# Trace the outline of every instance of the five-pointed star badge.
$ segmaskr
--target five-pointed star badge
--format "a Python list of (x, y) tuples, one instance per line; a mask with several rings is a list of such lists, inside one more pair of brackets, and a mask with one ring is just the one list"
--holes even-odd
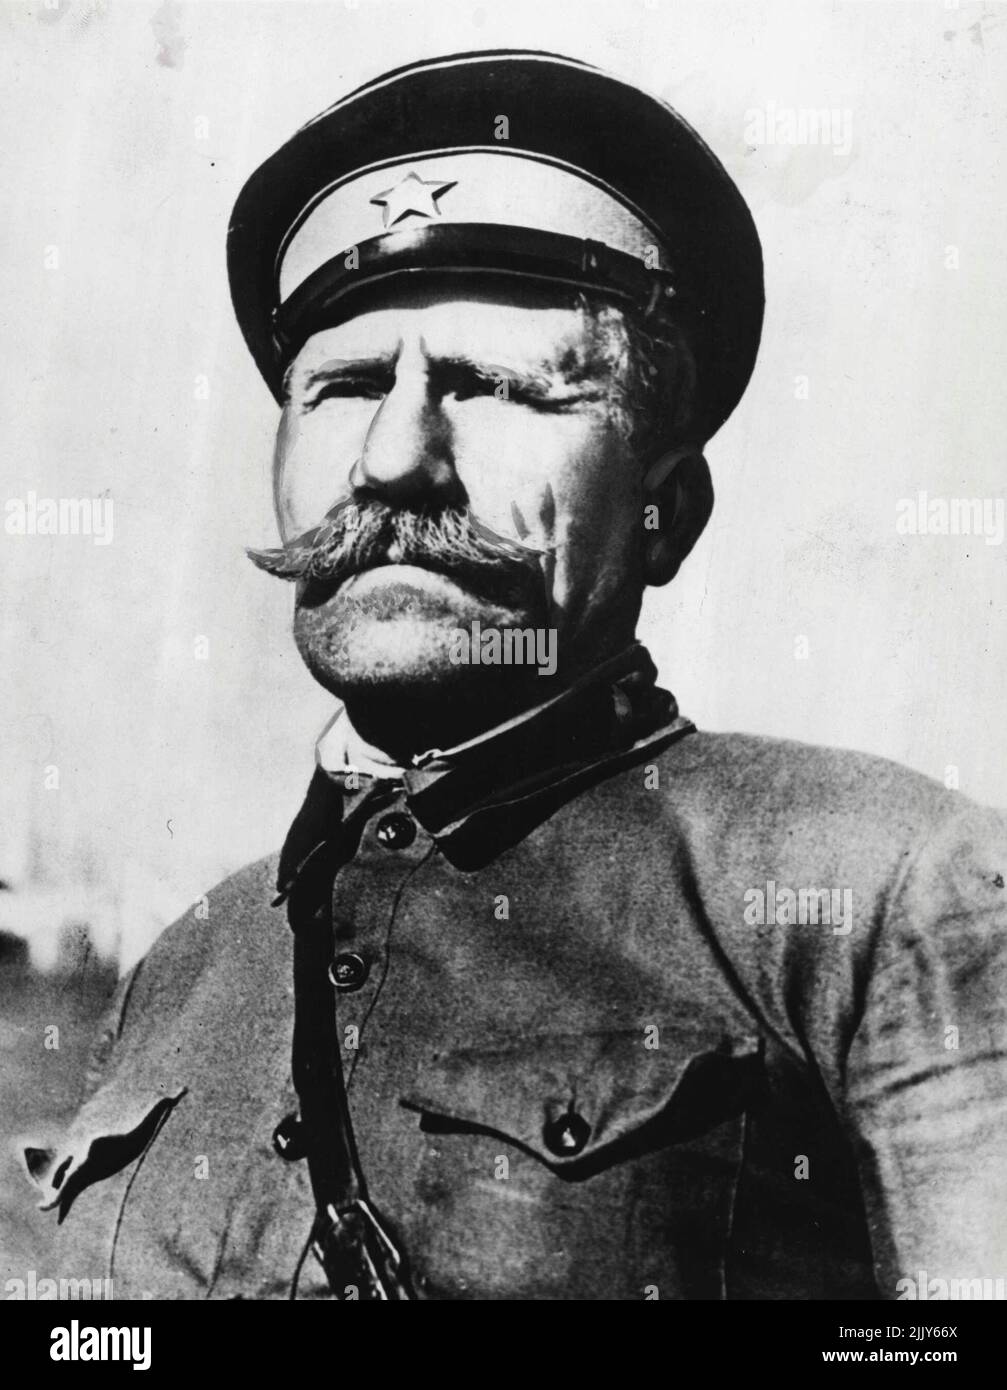
[(456, 181), (423, 180), (414, 172), (410, 172), (397, 184), (372, 198), (369, 202), (383, 208), (383, 224), (386, 228), (395, 225), (410, 216), (434, 217), (439, 215), (437, 201), (442, 195), (455, 186)]

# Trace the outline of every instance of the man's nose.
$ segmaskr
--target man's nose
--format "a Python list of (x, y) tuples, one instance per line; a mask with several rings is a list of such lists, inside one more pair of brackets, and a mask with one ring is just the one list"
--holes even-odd
[(411, 371), (397, 376), (374, 416), (352, 478), (357, 487), (373, 493), (393, 505), (415, 504), (426, 501), (446, 503), (454, 499), (460, 487), (454, 467), (450, 425), (424, 371)]

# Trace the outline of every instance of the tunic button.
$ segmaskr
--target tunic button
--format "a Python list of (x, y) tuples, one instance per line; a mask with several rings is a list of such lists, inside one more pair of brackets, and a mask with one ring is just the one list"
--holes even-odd
[(559, 1157), (569, 1157), (580, 1153), (586, 1145), (591, 1132), (591, 1127), (583, 1117), (574, 1112), (569, 1112), (545, 1125), (543, 1132), (544, 1141), (550, 1152)]
[(341, 953), (334, 958), (328, 970), (329, 979), (337, 990), (350, 992), (359, 989), (364, 983), (369, 972), (368, 963), (357, 953)]
[(407, 848), (416, 839), (416, 826), (411, 817), (403, 813), (395, 812), (382, 817), (377, 823), (375, 834), (378, 843), (387, 849), (396, 850)]
[(273, 1133), (272, 1142), (275, 1152), (282, 1158), (289, 1161), (296, 1161), (305, 1157), (307, 1151), (303, 1125), (296, 1115), (292, 1114), (287, 1116), (278, 1124)]

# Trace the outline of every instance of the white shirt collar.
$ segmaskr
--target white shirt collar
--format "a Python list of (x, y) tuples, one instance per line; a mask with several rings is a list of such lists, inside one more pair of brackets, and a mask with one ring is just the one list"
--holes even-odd
[(388, 779), (401, 779), (404, 770), (397, 766), (379, 749), (367, 743), (352, 726), (344, 706), (340, 705), (319, 736), (315, 750), (316, 762), (323, 771), (331, 773), (347, 773), (352, 771), (375, 778)]

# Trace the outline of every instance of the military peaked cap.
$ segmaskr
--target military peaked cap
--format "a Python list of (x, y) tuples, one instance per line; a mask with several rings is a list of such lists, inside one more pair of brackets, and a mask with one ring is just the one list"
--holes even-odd
[(443, 57), (402, 67), (358, 88), (303, 127), (253, 174), (238, 197), (229, 229), (228, 258), (232, 296), (240, 327), (261, 373), (279, 401), (286, 367), (310, 335), (359, 311), (361, 293), (387, 281), (421, 273), (501, 275), (601, 293), (658, 320), (675, 319), (687, 333), (697, 360), (699, 383), (697, 436), (705, 441), (731, 413), (745, 389), (755, 361), (763, 319), (762, 249), (748, 208), (724, 168), (693, 129), (671, 107), (616, 77), (562, 56), (528, 51), (487, 51)]

